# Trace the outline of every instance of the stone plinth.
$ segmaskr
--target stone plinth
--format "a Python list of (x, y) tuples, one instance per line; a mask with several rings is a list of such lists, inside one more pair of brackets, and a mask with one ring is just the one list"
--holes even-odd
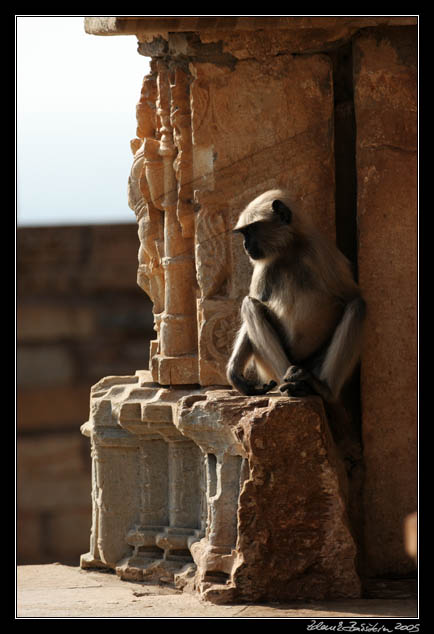
[(165, 389), (151, 382), (149, 372), (132, 377), (113, 377), (103, 380), (93, 388), (90, 420), (82, 429), (92, 440), (94, 510), (90, 552), (82, 558), (82, 567), (105, 567), (113, 569), (124, 579), (174, 581), (180, 587), (195, 590), (211, 602), (340, 598), (360, 596), (360, 584), (355, 567), (356, 549), (346, 514), (347, 483), (344, 469), (333, 443), (320, 399), (291, 399), (277, 395), (262, 397), (243, 397), (232, 391), (213, 388), (183, 390)]

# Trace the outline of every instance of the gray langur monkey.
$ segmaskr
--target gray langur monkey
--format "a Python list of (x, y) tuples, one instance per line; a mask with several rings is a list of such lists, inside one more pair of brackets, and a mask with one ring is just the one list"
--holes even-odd
[[(245, 249), (253, 266), (249, 295), (244, 298), (241, 308), (242, 324), (234, 343), (233, 351), (227, 366), (227, 378), (231, 385), (244, 395), (261, 395), (279, 385), (281, 390), (291, 396), (318, 394), (327, 402), (336, 403), (342, 388), (353, 372), (359, 359), (365, 304), (351, 271), (351, 265), (339, 250), (316, 231), (306, 214), (295, 213), (287, 192), (277, 189), (268, 191), (253, 200), (241, 214), (233, 231), (243, 234)], [(253, 380), (246, 375), (246, 369), (253, 362), (258, 380)]]

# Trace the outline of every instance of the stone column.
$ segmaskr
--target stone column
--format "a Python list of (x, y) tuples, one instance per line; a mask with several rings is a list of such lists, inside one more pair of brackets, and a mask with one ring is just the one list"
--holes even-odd
[(362, 367), (363, 446), (366, 473), (364, 491), (365, 535), (368, 568), (371, 575), (405, 574), (414, 569), (414, 563), (405, 552), (403, 534), (405, 517), (417, 508), (417, 272), (418, 207), (417, 176), (417, 30), (412, 28), (393, 28), (360, 35), (355, 42), (355, 100), (357, 135), (357, 166), (358, 180), (359, 280), (368, 306)]
[[(81, 563), (82, 567), (106, 566), (113, 567), (129, 551), (125, 536), (136, 517), (137, 509), (140, 508), (141, 492), (140, 486), (129, 487), (129, 482), (136, 480), (137, 473), (140, 468), (140, 444), (136, 438), (119, 428), (113, 408), (114, 404), (110, 398), (104, 398), (107, 387), (102, 391), (102, 382), (95, 387), (94, 394), (102, 392), (101, 397), (93, 400), (90, 419), (82, 428), (83, 433), (91, 438), (92, 448), (92, 482), (93, 516), (91, 534), (90, 552), (82, 556)], [(123, 384), (124, 388), (132, 383), (127, 378)]]

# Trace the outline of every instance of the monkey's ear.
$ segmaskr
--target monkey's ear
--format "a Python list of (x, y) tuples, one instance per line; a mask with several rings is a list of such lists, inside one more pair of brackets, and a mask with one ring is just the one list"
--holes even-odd
[(274, 213), (278, 215), (283, 222), (289, 225), (292, 219), (292, 211), (280, 200), (274, 200), (272, 203), (272, 208)]

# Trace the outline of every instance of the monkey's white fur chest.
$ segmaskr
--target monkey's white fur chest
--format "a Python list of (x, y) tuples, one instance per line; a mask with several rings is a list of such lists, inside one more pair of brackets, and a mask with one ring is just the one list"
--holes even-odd
[(342, 309), (338, 302), (331, 296), (314, 287), (307, 289), (301, 289), (289, 274), (282, 284), (276, 284), (269, 297), (264, 302), (259, 295), (260, 279), (265, 275), (265, 265), (255, 265), (250, 290), (251, 295), (262, 301), (278, 321), (288, 343), (293, 362), (300, 361), (310, 356), (324, 344), (334, 330), (339, 320)]

